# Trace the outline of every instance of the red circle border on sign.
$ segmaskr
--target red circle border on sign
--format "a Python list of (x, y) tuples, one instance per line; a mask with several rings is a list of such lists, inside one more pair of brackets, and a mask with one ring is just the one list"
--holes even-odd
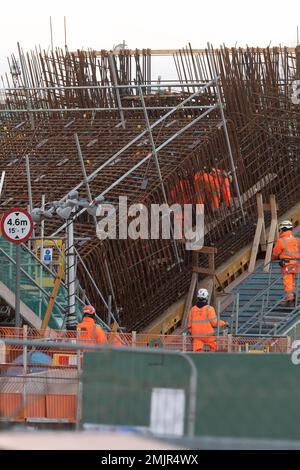
[[(18, 207), (10, 209), (4, 213), (1, 219), (0, 225), (1, 233), (7, 241), (14, 243), (19, 244), (26, 242), (31, 236), (33, 232), (33, 221), (31, 216), (28, 211), (22, 208), (16, 208)], [(4, 231), (4, 220), (11, 214), (15, 212), (20, 212), (27, 216), (30, 224), (30, 229), (29, 233), (25, 237), (20, 240), (15, 240), (9, 237)]]

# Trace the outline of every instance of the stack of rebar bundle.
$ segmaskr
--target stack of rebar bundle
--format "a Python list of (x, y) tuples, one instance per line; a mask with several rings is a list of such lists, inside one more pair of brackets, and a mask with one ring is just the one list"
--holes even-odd
[[(174, 52), (178, 86), (159, 87), (151, 82), (151, 51), (121, 51), (115, 55), (107, 51), (70, 53), (58, 50), (49, 54), (37, 51), (10, 60), (10, 77), (6, 76), (0, 100), (0, 168), (6, 171), (5, 191), (0, 202), (1, 212), (12, 206), (28, 207), (28, 196), (25, 157), (29, 156), (33, 204), (40, 207), (41, 195), (46, 194), (46, 201), (58, 200), (78, 185), (82, 197), (88, 197), (88, 187), (85, 183), (75, 139), (78, 135), (86, 173), (89, 178), (89, 189), (93, 197), (103, 193), (107, 201), (117, 206), (119, 196), (128, 196), (128, 204), (143, 203), (149, 208), (152, 203), (198, 201), (194, 175), (200, 172), (210, 173), (215, 169), (230, 176), (231, 204), (221, 199), (217, 208), (212, 205), (208, 187), (203, 186), (205, 211), (205, 244), (218, 246), (217, 264), (227, 259), (250, 240), (255, 230), (256, 214), (256, 193), (276, 194), (280, 214), (300, 200), (299, 176), (300, 108), (291, 97), (291, 82), (300, 78), (300, 53), (298, 49), (212, 49), (196, 52), (189, 48)], [(75, 223), (77, 236), (91, 238), (79, 244), (80, 254), (104, 297), (113, 296), (113, 312), (118, 314), (121, 325), (131, 329), (140, 329), (151, 321), (173, 302), (186, 293), (190, 282), (192, 255), (179, 240), (99, 240), (96, 236), (94, 218), (83, 212)], [(106, 311), (97, 292), (79, 262), (78, 271), (81, 283), (100, 314), (106, 319)], [(46, 235), (63, 236), (58, 219), (51, 219), (46, 225)], [(216, 76), (220, 87), (230, 151), (218, 102)], [(184, 196), (179, 189), (184, 181)], [(197, 94), (200, 83), (204, 90)]]

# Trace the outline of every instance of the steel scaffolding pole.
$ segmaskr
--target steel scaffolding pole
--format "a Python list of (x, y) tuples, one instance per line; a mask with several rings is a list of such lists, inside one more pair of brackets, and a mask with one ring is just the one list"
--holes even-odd
[[(149, 134), (152, 150), (159, 179), (161, 186), (164, 201), (168, 206), (168, 202), (165, 189), (158, 157), (158, 154), (154, 140), (149, 120), (149, 117), (146, 108), (143, 94), (141, 85), (139, 87), (139, 92), (142, 105), (147, 129)], [(181, 271), (180, 263), (180, 259), (176, 242), (174, 234), (174, 230), (172, 226), (170, 226), (174, 250), (177, 262)]]
[(77, 322), (76, 315), (75, 292), (76, 273), (75, 264), (75, 258), (74, 235), (74, 222), (72, 217), (67, 221), (66, 230), (66, 244), (67, 248), (66, 257), (67, 288), (68, 296), (68, 309), (66, 317), (66, 325), (67, 329), (75, 329)]
[(239, 203), (244, 221), (246, 221), (246, 216), (244, 210), (238, 181), (236, 171), (236, 169), (232, 152), (231, 144), (228, 131), (227, 124), (223, 108), (223, 105), (219, 83), (219, 79), (216, 68), (210, 44), (208, 42), (208, 48), (209, 54), (211, 58), (212, 69), (214, 77), (215, 85), (217, 96), (221, 117), (223, 124), (226, 141), (227, 146), (229, 155), (231, 168), (233, 176), (236, 192), (238, 197)]

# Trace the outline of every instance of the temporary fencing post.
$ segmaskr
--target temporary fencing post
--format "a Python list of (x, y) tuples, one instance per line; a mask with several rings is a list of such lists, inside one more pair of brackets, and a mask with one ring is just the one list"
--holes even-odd
[(132, 347), (135, 347), (136, 345), (136, 331), (132, 331)]

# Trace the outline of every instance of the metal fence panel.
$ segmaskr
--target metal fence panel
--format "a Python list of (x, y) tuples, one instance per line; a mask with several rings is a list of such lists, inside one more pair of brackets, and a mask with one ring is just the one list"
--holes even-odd
[[(198, 374), (195, 435), (200, 436), (217, 436), (280, 439), (300, 439), (299, 423), (300, 415), (299, 399), (300, 375), (300, 368), (292, 364), (290, 356), (286, 354), (205, 354), (190, 354), (197, 368)], [(144, 353), (133, 352), (129, 355), (117, 351), (97, 354), (86, 353), (84, 363), (83, 388), (83, 423), (93, 423), (150, 427), (151, 419), (151, 391), (156, 388), (176, 389), (181, 388), (185, 390), (187, 402), (189, 398), (187, 385), (189, 372), (185, 363), (175, 356), (159, 355), (154, 358)], [(184, 434), (186, 434), (186, 409), (185, 412), (185, 425)], [(174, 414), (173, 419), (175, 424), (176, 419)]]

